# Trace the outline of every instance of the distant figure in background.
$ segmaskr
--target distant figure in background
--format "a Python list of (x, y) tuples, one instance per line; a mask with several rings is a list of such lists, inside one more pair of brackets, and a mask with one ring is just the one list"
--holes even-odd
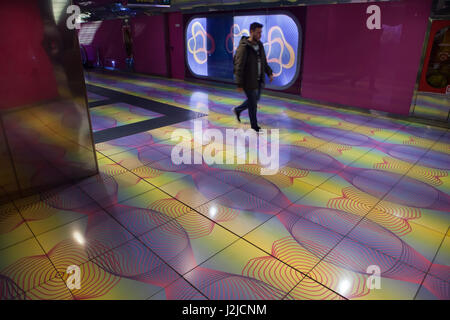
[(129, 70), (133, 70), (134, 66), (133, 49), (133, 43), (131, 29), (127, 19), (126, 18), (122, 27), (123, 35), (123, 39), (127, 56), (126, 60), (126, 64)]
[(263, 24), (255, 22), (250, 25), (250, 37), (242, 36), (234, 58), (234, 73), (239, 92), (245, 91), (247, 99), (239, 106), (232, 109), (235, 114), (238, 121), (240, 122), (240, 116), (241, 112), (247, 109), (250, 117), (251, 128), (257, 132), (261, 129), (258, 125), (257, 118), (257, 103), (260, 99), (261, 89), (265, 83), (265, 79), (264, 72), (268, 75), (271, 83), (273, 80), (273, 72), (267, 62), (264, 47), (261, 41), (260, 42)]

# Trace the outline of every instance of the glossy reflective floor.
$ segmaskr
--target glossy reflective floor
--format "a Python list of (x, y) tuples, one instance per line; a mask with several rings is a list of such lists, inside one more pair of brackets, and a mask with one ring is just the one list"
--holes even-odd
[(91, 118), (94, 132), (127, 124), (129, 124), (155, 118), (161, 116), (160, 114), (137, 107), (123, 103), (119, 103), (115, 104), (111, 104), (99, 106), (94, 109), (91, 109)]
[[(262, 95), (257, 116), (260, 124), (265, 129), (280, 129), (280, 169), (276, 175), (260, 175), (261, 167), (257, 164), (173, 164), (170, 156), (175, 143), (171, 139), (172, 131), (182, 128), (194, 133), (194, 121), (201, 121), (203, 128), (214, 128), (224, 133), (227, 128), (249, 128), (247, 113), (242, 114), (243, 124), (238, 124), (229, 109), (242, 103), (243, 95), (234, 90), (154, 77), (131, 77), (118, 73), (86, 73), (92, 124), (98, 135), (104, 130), (118, 130), (111, 123), (118, 122), (123, 136), (96, 144), (100, 174), (77, 183), (3, 205), (0, 210), (0, 279), (2, 299), (450, 299), (450, 133), (445, 129), (330, 108), (324, 105)], [(129, 135), (127, 131), (141, 121), (160, 121), (159, 112), (136, 109), (132, 97), (150, 99), (164, 105), (195, 111), (196, 118)], [(100, 95), (98, 87), (128, 95), (130, 100), (118, 106), (112, 97)], [(106, 126), (102, 111), (119, 111), (107, 113), (110, 122)], [(216, 150), (220, 153), (224, 147), (217, 143)]]

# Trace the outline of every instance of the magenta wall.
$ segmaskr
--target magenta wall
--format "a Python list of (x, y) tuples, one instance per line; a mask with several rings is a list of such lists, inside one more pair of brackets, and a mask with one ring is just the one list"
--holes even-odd
[[(50, 36), (44, 37), (44, 29), (38, 5), (35, 1), (29, 0), (17, 0), (17, 1), (3, 3), (0, 12), (0, 37), (2, 40), (0, 54), (0, 68), (1, 72), (0, 83), (0, 109), (10, 108), (22, 105), (36, 103), (45, 100), (54, 99), (58, 97), (57, 85), (51, 60), (43, 45)], [(16, 90), (20, 87), (20, 91)]]
[[(130, 19), (129, 22), (131, 26), (133, 42), (134, 67), (136, 72), (164, 76), (168, 75), (166, 52), (166, 37), (164, 15), (157, 16), (144, 16)], [(99, 49), (100, 60), (104, 67), (114, 67), (118, 69), (126, 69), (126, 53), (123, 39), (122, 24), (122, 20), (117, 19), (115, 20), (107, 20), (99, 22), (82, 23), (79, 33), (80, 44), (83, 44), (91, 53)], [(92, 59), (92, 54), (89, 54), (89, 58)]]
[(184, 79), (185, 70), (184, 43), (184, 34), (183, 15), (179, 12), (175, 12), (171, 13), (168, 13), (169, 42), (170, 54), (171, 77), (179, 79)]
[(134, 18), (129, 21), (132, 29), (133, 41), (134, 65), (136, 72), (149, 74), (166, 76), (168, 73), (167, 61), (165, 20), (163, 15), (156, 16), (146, 16)]
[(336, 103), (368, 109), (373, 109), (406, 115), (408, 114), (418, 71), (426, 28), (431, 6), (431, 0), (404, 0), (398, 2), (376, 3), (381, 9), (382, 30), (368, 30), (366, 26), (367, 17), (366, 10), (370, 4), (354, 4), (309, 6), (307, 12), (304, 44), (301, 96), (325, 102)]
[(124, 46), (122, 30), (122, 20), (115, 19), (117, 20), (108, 20), (97, 22), (83, 23), (79, 32), (79, 38), (80, 44), (83, 44), (87, 46), (91, 46), (94, 51), (98, 48), (101, 62), (105, 67), (113, 67), (120, 69), (125, 69), (126, 67), (125, 61), (126, 57), (125, 46)]

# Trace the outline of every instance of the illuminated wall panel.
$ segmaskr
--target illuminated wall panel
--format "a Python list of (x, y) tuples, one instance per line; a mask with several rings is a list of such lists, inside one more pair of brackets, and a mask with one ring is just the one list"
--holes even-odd
[(277, 89), (284, 89), (293, 84), (297, 77), (299, 72), (301, 48), (301, 28), (295, 18), (285, 12), (276, 14), (232, 15), (215, 15), (207, 17), (194, 17), (188, 23), (186, 31), (186, 58), (189, 69), (195, 76), (230, 82), (233, 82), (233, 57), (242, 36), (249, 36), (250, 23), (258, 22), (264, 25), (261, 41), (263, 42), (268, 62), (274, 73), (274, 81), (270, 86), (266, 77), (266, 87)]
[(199, 76), (208, 76), (208, 53), (215, 51), (214, 45), (214, 41), (208, 34), (206, 30), (206, 18), (196, 18), (191, 20), (188, 26), (186, 33), (186, 50), (188, 65), (192, 73)]

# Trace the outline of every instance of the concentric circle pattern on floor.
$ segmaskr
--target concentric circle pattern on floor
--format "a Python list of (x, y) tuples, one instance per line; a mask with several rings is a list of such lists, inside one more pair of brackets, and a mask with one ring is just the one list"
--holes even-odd
[[(13, 201), (0, 207), (0, 299), (450, 299), (450, 132), (444, 129), (329, 107), (321, 104), (262, 95), (257, 117), (263, 129), (280, 129), (280, 170), (274, 175), (262, 175), (259, 164), (173, 164), (170, 153), (176, 143), (170, 139), (174, 130), (183, 128), (194, 134), (194, 121), (200, 121), (204, 129), (216, 129), (223, 133), (230, 128), (250, 128), (247, 113), (242, 114), (243, 123), (237, 123), (230, 108), (241, 104), (244, 95), (234, 90), (161, 78), (90, 72), (86, 76), (94, 137), (103, 130), (121, 134), (145, 121), (152, 129), (104, 141), (96, 144), (100, 175), (38, 195)], [(170, 116), (170, 107), (194, 111), (188, 117), (168, 126), (155, 127), (155, 123)], [(128, 97), (139, 97), (167, 105), (167, 109), (160, 112), (135, 105)], [(80, 280), (78, 287), (71, 282), (70, 266), (79, 267)], [(105, 95), (112, 91), (121, 93), (124, 101)], [(378, 271), (380, 276), (378, 285), (372, 286), (372, 282)], [(216, 152), (224, 152), (224, 145), (217, 143)]]

